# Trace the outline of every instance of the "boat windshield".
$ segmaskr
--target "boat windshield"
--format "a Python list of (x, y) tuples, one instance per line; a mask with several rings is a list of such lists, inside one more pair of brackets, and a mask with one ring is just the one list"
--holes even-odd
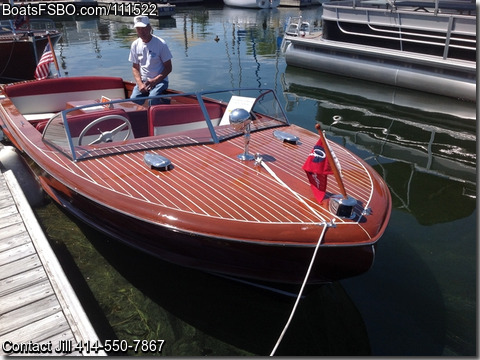
[[(58, 113), (49, 120), (43, 132), (43, 140), (75, 161), (114, 154), (160, 148), (216, 143), (244, 134), (246, 126), (253, 132), (269, 128), (288, 125), (288, 120), (274, 91), (270, 89), (237, 89), (210, 92), (184, 93), (170, 93), (157, 97), (143, 98), (140, 105), (130, 99), (112, 99), (104, 98), (93, 100), (71, 101), (67, 103), (66, 109)], [(235, 109), (234, 114), (247, 114), (243, 128), (230, 125), (230, 116)]]
[(20, 24), (15, 22), (15, 20), (0, 20), (0, 35), (15, 34), (20, 34), (22, 35), (26, 32), (39, 32), (56, 31), (56, 27), (54, 21), (50, 19), (35, 19), (30, 18), (29, 20), (24, 22)]

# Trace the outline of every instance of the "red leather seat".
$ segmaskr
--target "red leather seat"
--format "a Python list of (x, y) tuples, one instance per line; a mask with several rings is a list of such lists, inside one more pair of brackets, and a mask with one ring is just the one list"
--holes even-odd
[[(150, 136), (156, 135), (162, 132), (161, 129), (162, 127), (178, 125), (178, 130), (184, 130), (188, 128), (187, 124), (200, 122), (204, 122), (206, 128), (207, 126), (203, 113), (199, 104), (161, 104), (150, 106), (148, 116), (149, 132)], [(223, 110), (221, 104), (207, 103), (205, 105), (211, 119), (217, 119), (221, 118), (223, 114)], [(171, 127), (172, 131), (175, 127)]]

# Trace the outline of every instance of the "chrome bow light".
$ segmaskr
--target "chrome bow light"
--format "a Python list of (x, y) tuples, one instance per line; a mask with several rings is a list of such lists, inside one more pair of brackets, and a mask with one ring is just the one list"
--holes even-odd
[(250, 122), (251, 124), (250, 114), (247, 110), (240, 108), (232, 110), (229, 116), (230, 125), (232, 126), (235, 131), (243, 131), (244, 133), (245, 144), (244, 147), (244, 153), (238, 155), (238, 158), (243, 161), (254, 160), (254, 156), (248, 153), (248, 149), (250, 140)]
[(338, 194), (339, 195), (332, 195), (329, 200), (329, 205), (330, 211), (340, 217), (345, 218), (353, 219), (355, 217), (354, 208), (357, 203), (357, 200), (350, 196), (344, 197)]

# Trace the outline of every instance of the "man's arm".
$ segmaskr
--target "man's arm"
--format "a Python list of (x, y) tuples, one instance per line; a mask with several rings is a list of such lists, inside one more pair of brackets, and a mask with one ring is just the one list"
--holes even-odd
[(132, 68), (133, 75), (136, 83), (139, 89), (142, 93), (146, 93), (148, 90), (146, 86), (147, 85), (142, 82), (140, 71), (140, 65), (136, 63), (133, 63)]
[(164, 68), (162, 72), (154, 78), (150, 79), (146, 82), (147, 90), (149, 90), (154, 87), (159, 83), (161, 82), (171, 73), (172, 69), (172, 64), (171, 60), (167, 60), (169, 61), (164, 62)]

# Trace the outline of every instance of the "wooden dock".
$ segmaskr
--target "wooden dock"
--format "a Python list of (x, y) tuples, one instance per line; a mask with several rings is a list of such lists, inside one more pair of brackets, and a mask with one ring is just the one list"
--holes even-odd
[[(95, 353), (92, 349), (95, 343), (101, 344), (78, 299), (39, 224), (12, 171), (0, 172), (0, 356), (13, 354), (22, 356), (29, 355), (52, 355), (101, 356), (106, 354), (102, 351)], [(87, 353), (86, 345), (90, 347)]]

